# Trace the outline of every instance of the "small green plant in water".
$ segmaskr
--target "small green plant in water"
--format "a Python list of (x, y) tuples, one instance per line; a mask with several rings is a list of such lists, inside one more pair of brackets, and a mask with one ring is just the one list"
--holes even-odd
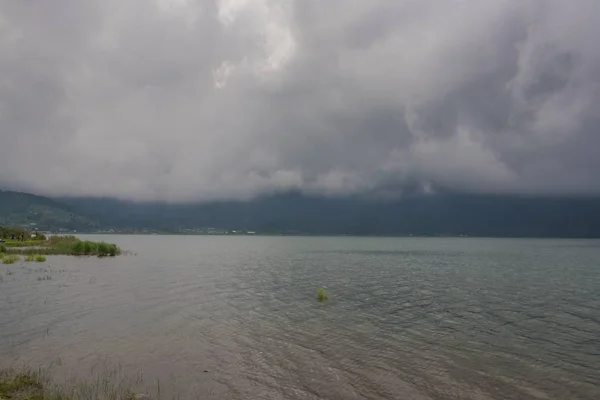
[(35, 261), (35, 256), (33, 254), (29, 254), (25, 257), (25, 261), (27, 262), (31, 262)]
[(320, 301), (324, 301), (328, 300), (328, 295), (323, 288), (319, 288), (317, 291), (317, 300)]

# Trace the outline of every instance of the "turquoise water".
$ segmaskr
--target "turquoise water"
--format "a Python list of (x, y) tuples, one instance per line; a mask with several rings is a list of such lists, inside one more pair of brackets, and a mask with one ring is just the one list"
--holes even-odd
[[(306, 237), (111, 236), (100, 237), (132, 251), (132, 255), (104, 259), (92, 258), (51, 257), (43, 264), (0, 265), (0, 365), (23, 364), (48, 367), (55, 374), (91, 375), (100, 363), (116, 365), (127, 374), (141, 374), (147, 382), (161, 381), (163, 398), (176, 394), (182, 398), (233, 399), (598, 399), (600, 392), (600, 241), (570, 240)], [(315, 301), (315, 290), (322, 285), (330, 295), (324, 305)], [(49, 274), (51, 280), (37, 280)]]

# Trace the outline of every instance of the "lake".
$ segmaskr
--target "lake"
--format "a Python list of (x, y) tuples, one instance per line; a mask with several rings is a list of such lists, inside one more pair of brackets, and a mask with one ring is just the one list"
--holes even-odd
[[(49, 257), (46, 263), (0, 265), (0, 366), (23, 365), (46, 368), (55, 376), (93, 378), (100, 368), (116, 368), (120, 374), (136, 376), (147, 385), (160, 386), (162, 398), (248, 399), (600, 399), (600, 240), (425, 238), (152, 236), (80, 236), (115, 243), (134, 254), (111, 258)], [(321, 286), (330, 294), (328, 302), (318, 303), (314, 293)]]

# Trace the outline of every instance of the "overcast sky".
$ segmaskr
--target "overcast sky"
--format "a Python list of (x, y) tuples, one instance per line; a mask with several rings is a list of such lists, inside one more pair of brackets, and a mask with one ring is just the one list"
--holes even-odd
[(431, 192), (443, 187), (466, 192), (533, 194), (600, 194), (600, 0), (153, 0), (0, 0), (0, 187), (51, 195), (113, 196), (126, 199), (179, 201), (244, 198), (291, 189), (327, 195), (374, 193), (397, 194), (409, 185)]

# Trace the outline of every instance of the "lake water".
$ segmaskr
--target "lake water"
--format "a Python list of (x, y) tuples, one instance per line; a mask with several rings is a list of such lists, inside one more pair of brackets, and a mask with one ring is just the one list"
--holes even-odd
[[(49, 257), (45, 264), (0, 265), (0, 366), (23, 364), (48, 368), (54, 374), (92, 375), (101, 362), (117, 366), (123, 373), (142, 375), (145, 382), (160, 382), (162, 395), (214, 399), (600, 399), (600, 241), (563, 240), (311, 237), (93, 236), (116, 244), (136, 254), (110, 258)], [(328, 302), (317, 303), (314, 292), (322, 285), (329, 294)]]

